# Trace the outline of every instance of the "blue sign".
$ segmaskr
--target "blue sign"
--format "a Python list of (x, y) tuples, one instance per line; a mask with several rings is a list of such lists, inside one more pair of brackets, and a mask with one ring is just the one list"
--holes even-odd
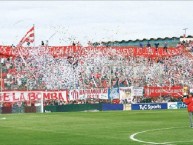
[(177, 102), (177, 105), (178, 109), (185, 108), (187, 108), (187, 105), (185, 103), (181, 102)]
[(102, 109), (103, 111), (112, 110), (123, 110), (123, 104), (102, 104)]
[(132, 104), (131, 107), (132, 110), (154, 110), (163, 109), (167, 109), (167, 103), (141, 103), (137, 104)]

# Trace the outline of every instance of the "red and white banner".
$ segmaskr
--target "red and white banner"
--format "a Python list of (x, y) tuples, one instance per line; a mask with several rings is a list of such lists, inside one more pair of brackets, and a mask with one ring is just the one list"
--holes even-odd
[(148, 87), (147, 86), (145, 87), (144, 88), (145, 93), (144, 96), (149, 97), (157, 97), (167, 95), (169, 95), (173, 97), (181, 97), (183, 95), (182, 90), (183, 88), (181, 86), (165, 87), (166, 86), (160, 87), (152, 87), (154, 86)]
[(94, 89), (88, 89), (82, 90), (84, 89), (80, 90), (70, 90), (69, 93), (69, 100), (78, 100), (76, 99), (81, 100), (90, 98), (101, 99), (108, 99), (108, 90), (107, 88), (103, 89), (99, 89), (98, 88)]
[(56, 100), (67, 101), (67, 91), (8, 91), (4, 92), (0, 92), (0, 102), (10, 102), (27, 101), (35, 101), (39, 100), (43, 97), (44, 100)]
[(70, 90), (68, 93), (69, 96), (69, 100), (78, 100), (79, 98), (79, 90), (77, 89), (75, 90)]
[[(95, 47), (89, 46), (91, 47), (70, 46), (51, 46), (45, 47), (47, 46), (41, 46), (47, 48), (49, 53), (55, 57), (68, 57), (68, 56), (76, 54), (78, 56), (74, 56), (74, 57), (86, 55), (90, 53), (91, 52), (102, 52), (104, 56), (105, 55), (110, 56), (116, 55), (127, 56), (140, 56), (156, 58), (158, 57), (171, 56), (178, 55), (182, 53), (184, 49), (183, 47), (173, 48), (168, 48), (167, 53), (163, 48), (159, 48), (157, 52), (154, 47), (149, 49), (147, 48), (142, 48), (127, 46), (123, 47), (117, 46), (109, 47)], [(18, 48), (17, 47), (5, 46), (0, 46), (0, 55), (7, 57), (10, 56), (14, 57), (19, 56)], [(23, 56), (29, 56), (29, 51), (33, 50), (35, 48), (31, 47), (21, 47), (19, 48), (22, 55)]]

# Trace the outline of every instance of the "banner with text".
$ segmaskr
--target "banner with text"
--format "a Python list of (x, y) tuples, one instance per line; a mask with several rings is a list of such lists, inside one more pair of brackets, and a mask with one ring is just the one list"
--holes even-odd
[[(104, 54), (105, 55), (113, 55), (118, 54), (124, 56), (135, 56), (154, 57), (160, 57), (177, 55), (182, 53), (184, 49), (183, 47), (177, 47), (179, 48), (171, 47), (169, 48), (167, 52), (161, 47), (156, 51), (157, 50), (153, 47), (149, 49), (150, 48), (145, 47), (142, 49), (138, 47), (124, 46), (114, 46), (110, 47), (100, 46), (95, 47), (93, 46), (84, 47), (78, 46), (38, 46), (41, 48), (38, 50), (46, 50), (47, 52), (55, 57), (66, 57), (72, 54), (79, 54), (76, 56), (82, 56), (89, 55), (86, 53), (93, 52), (100, 52)], [(0, 45), (0, 55), (7, 57), (13, 56), (12, 57), (20, 56), (19, 54), (19, 50), (22, 55), (27, 57), (28, 56), (30, 55), (30, 51), (34, 51), (34, 47), (19, 47), (5, 46)], [(45, 52), (43, 51), (38, 51), (38, 55), (41, 55)], [(39, 48), (37, 47), (35, 47), (35, 48)]]
[(101, 99), (108, 99), (108, 90), (107, 88), (101, 89), (97, 88), (95, 89), (86, 89), (82, 90), (84, 89), (76, 90), (70, 90), (69, 93), (69, 100), (78, 100), (76, 99), (81, 100), (90, 98)]
[(134, 110), (156, 110), (163, 109), (167, 109), (167, 103), (141, 103), (137, 104), (131, 104), (131, 109)]
[(41, 99), (43, 97), (44, 100), (56, 100), (67, 101), (67, 92), (65, 91), (7, 91), (5, 92), (0, 92), (0, 102), (12, 102), (29, 101), (37, 101)]
[(167, 87), (165, 86), (161, 87), (157, 87), (151, 86), (149, 87), (145, 86), (144, 89), (145, 93), (144, 96), (149, 97), (157, 97), (165, 95), (169, 95), (173, 97), (176, 97), (177, 98), (182, 96), (182, 86), (177, 86)]

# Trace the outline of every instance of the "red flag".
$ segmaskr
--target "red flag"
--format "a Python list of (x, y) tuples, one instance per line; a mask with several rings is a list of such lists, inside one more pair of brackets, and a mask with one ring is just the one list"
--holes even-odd
[(19, 44), (21, 47), (25, 42), (29, 43), (33, 43), (34, 41), (34, 25), (26, 34), (20, 41)]

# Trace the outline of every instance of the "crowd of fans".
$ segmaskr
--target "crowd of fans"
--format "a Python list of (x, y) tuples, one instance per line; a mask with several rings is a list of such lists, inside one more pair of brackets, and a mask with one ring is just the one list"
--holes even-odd
[[(113, 55), (115, 56), (102, 54), (99, 52), (95, 52), (93, 53), (86, 56), (88, 57), (81, 57), (77, 58), (73, 57), (69, 58), (51, 58), (50, 56), (42, 60), (37, 58), (36, 63), (33, 61), (29, 62), (31, 58), (24, 58), (24, 60), (20, 57), (14, 58), (10, 57), (6, 58), (0, 58), (1, 74), (1, 91), (6, 90), (46, 90), (77, 89), (103, 88), (112, 87), (118, 87), (137, 86), (141, 87), (146, 86), (168, 86), (181, 85), (186, 84), (193, 87), (193, 59), (189, 57), (183, 51), (181, 54), (171, 57), (158, 57), (156, 58), (140, 57), (131, 56), (123, 57), (117, 54)], [(180, 45), (184, 45), (191, 53), (193, 49), (193, 41), (183, 42), (178, 44), (177, 47)], [(68, 71), (67, 75), (64, 71)], [(44, 64), (39, 63), (44, 61)], [(42, 66), (44, 65), (44, 69)]]

